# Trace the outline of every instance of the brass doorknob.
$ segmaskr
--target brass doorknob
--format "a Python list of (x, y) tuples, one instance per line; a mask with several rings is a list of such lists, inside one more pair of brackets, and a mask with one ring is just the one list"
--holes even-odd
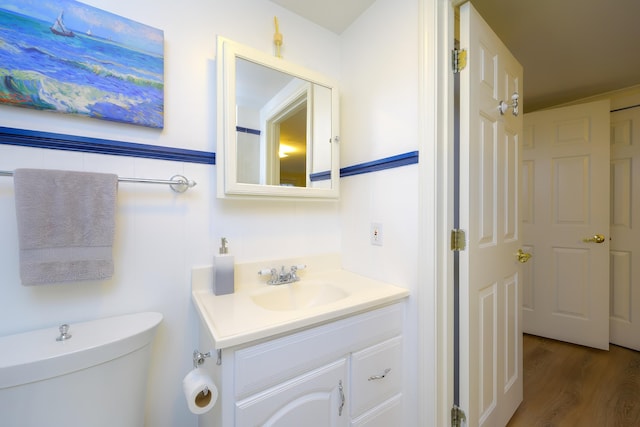
[(601, 234), (596, 234), (596, 235), (586, 238), (583, 239), (583, 242), (588, 243), (603, 243), (605, 240), (605, 236)]
[(520, 263), (526, 263), (532, 256), (532, 254), (528, 253), (522, 251), (522, 249), (518, 249), (518, 251), (516, 255), (517, 259)]

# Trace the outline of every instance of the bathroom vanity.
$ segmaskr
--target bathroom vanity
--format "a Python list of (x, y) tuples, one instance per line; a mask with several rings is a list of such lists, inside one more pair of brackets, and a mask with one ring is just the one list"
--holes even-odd
[[(291, 285), (268, 285), (255, 273), (265, 267), (264, 263), (237, 266), (237, 291), (234, 295), (212, 296), (207, 268), (194, 270), (192, 279), (193, 299), (201, 319), (199, 351), (212, 353), (202, 366), (213, 378), (219, 392), (219, 400), (210, 412), (200, 416), (199, 426), (303, 425), (308, 426), (388, 426), (402, 422), (402, 393), (405, 374), (403, 367), (403, 342), (404, 300), (408, 295), (408, 290), (347, 272), (339, 268), (339, 258), (330, 256), (309, 261), (309, 267), (300, 273), (301, 280), (294, 285), (320, 287), (310, 291), (320, 299), (301, 298), (305, 306), (272, 305), (274, 300), (254, 298), (275, 291), (281, 299), (290, 287), (292, 294), (303, 294)], [(327, 296), (320, 291), (324, 286), (334, 288)], [(287, 265), (300, 264), (300, 260), (291, 260)]]

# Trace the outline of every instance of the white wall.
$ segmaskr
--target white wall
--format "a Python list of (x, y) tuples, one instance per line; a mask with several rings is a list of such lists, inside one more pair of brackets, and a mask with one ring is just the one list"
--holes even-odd
[[(164, 319), (154, 344), (146, 425), (157, 427), (196, 426), (197, 418), (188, 411), (181, 390), (183, 377), (191, 367), (191, 354), (197, 343), (198, 320), (190, 299), (190, 268), (208, 264), (221, 236), (229, 237), (231, 250), (239, 262), (341, 251), (339, 206), (337, 202), (322, 203), (223, 201), (216, 199), (215, 166), (28, 148), (0, 145), (0, 170), (32, 167), (114, 172), (122, 176), (167, 179), (178, 172), (198, 182), (197, 187), (181, 195), (173, 193), (168, 187), (139, 184), (121, 184), (119, 190), (114, 255), (116, 272), (112, 280), (25, 288), (19, 283), (18, 250), (12, 178), (0, 178), (0, 289), (0, 336), (45, 327), (131, 312), (150, 310), (162, 312)], [(0, 126), (20, 128), (215, 152), (215, 44), (217, 33), (270, 53), (273, 31), (273, 16), (277, 14), (284, 37), (283, 55), (288, 59), (339, 79), (339, 37), (286, 11), (266, 0), (189, 0), (177, 1), (84, 0), (89, 4), (163, 30), (165, 37), (165, 127), (162, 131), (90, 119), (0, 105)]]
[[(341, 151), (343, 165), (350, 165), (419, 150), (418, 108), (419, 104), (419, 2), (415, 0), (377, 0), (342, 36), (341, 122), (342, 126)], [(417, 325), (419, 194), (418, 164), (399, 168), (348, 177), (341, 179), (342, 246), (344, 268), (410, 289), (405, 339), (406, 390), (404, 402), (406, 419), (398, 425), (417, 426), (418, 407), (427, 403), (418, 401), (417, 337), (418, 329)], [(370, 242), (370, 227), (373, 222), (382, 224), (383, 246), (373, 246)]]

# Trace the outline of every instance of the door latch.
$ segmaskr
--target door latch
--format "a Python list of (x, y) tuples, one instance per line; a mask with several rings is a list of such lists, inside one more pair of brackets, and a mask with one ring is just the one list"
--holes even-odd
[(532, 254), (522, 251), (522, 249), (518, 249), (518, 251), (516, 255), (517, 259), (520, 263), (526, 263), (532, 256)]
[(601, 243), (605, 242), (605, 236), (601, 234), (594, 234), (596, 235), (586, 238), (583, 239), (583, 242), (588, 243)]

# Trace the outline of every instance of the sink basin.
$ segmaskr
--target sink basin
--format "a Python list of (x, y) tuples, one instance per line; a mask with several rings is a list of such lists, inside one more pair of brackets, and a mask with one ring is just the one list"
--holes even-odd
[(303, 281), (290, 284), (280, 285), (274, 285), (255, 293), (251, 297), (252, 301), (257, 305), (265, 309), (275, 311), (289, 311), (315, 307), (331, 303), (340, 300), (349, 296), (348, 292), (329, 283), (323, 282), (316, 282)]

